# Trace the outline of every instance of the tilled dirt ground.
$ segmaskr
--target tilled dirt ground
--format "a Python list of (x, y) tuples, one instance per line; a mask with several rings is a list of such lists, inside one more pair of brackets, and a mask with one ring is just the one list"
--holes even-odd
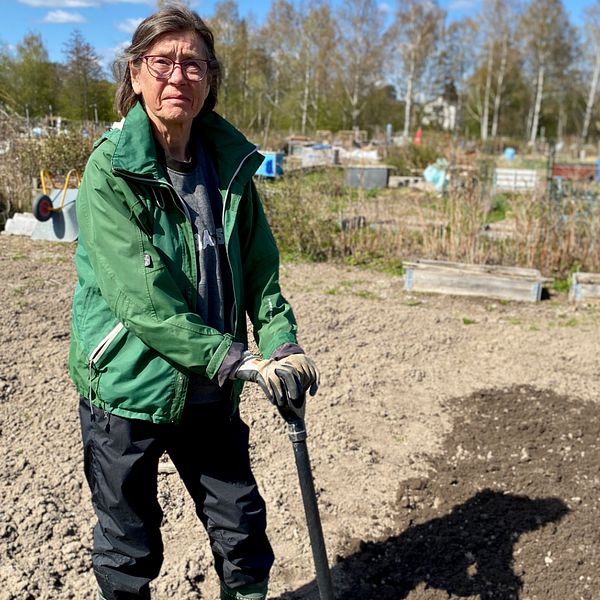
[[(281, 283), (298, 316), (301, 342), (322, 370), (322, 387), (307, 409), (308, 441), (337, 598), (364, 600), (467, 598), (489, 600), (599, 600), (600, 524), (600, 424), (598, 348), (600, 309), (593, 305), (576, 307), (560, 296), (533, 305), (443, 296), (407, 295), (400, 278), (326, 265), (284, 265)], [(71, 246), (2, 235), (0, 244), (0, 600), (59, 599), (94, 599), (89, 552), (94, 518), (82, 469), (76, 394), (66, 374), (70, 303), (75, 278)], [(269, 509), (269, 528), (277, 559), (272, 575), (272, 598), (318, 600), (312, 561), (291, 445), (282, 420), (254, 388), (247, 386), (242, 405), (243, 418), (251, 425), (254, 469)], [(217, 599), (217, 586), (206, 539), (177, 475), (166, 472), (159, 475), (166, 559), (153, 591), (156, 599)]]

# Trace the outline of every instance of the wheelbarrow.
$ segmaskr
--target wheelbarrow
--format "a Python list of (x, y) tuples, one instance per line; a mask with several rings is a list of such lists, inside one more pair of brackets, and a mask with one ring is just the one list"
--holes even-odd
[[(67, 174), (61, 189), (56, 186), (49, 172), (45, 170), (40, 171), (40, 181), (42, 193), (35, 197), (32, 204), (32, 212), (38, 222), (32, 233), (32, 238), (55, 241), (74, 241), (78, 235), (78, 230), (75, 212), (75, 201), (80, 181), (79, 173), (73, 168)], [(72, 186), (74, 181), (76, 185)]]

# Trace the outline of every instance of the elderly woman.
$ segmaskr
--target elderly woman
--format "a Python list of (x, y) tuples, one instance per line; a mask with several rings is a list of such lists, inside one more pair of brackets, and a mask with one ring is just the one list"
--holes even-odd
[[(160, 456), (168, 452), (195, 504), (197, 514), (208, 534), (224, 599), (265, 599), (273, 554), (266, 533), (265, 506), (250, 468), (247, 427), (239, 416), (238, 401), (244, 380), (257, 382), (270, 400), (278, 405), (316, 391), (318, 376), (315, 366), (298, 345), (294, 315), (279, 286), (277, 249), (251, 178), (263, 159), (241, 133), (214, 112), (220, 77), (212, 33), (196, 13), (182, 6), (169, 6), (141, 22), (125, 55), (116, 106), (125, 119), (98, 141), (88, 163), (76, 203), (80, 233), (75, 261), (79, 280), (74, 294), (69, 371), (81, 397), (80, 412), (86, 473), (97, 518), (93, 543), (93, 566), (101, 598), (112, 600), (150, 598), (150, 583), (159, 573), (164, 553), (160, 532), (162, 513), (157, 498), (157, 475)], [(248, 353), (246, 315), (250, 319), (261, 357)]]

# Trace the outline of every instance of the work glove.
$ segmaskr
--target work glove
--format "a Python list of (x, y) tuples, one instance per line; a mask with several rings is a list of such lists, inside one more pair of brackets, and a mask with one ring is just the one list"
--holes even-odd
[[(314, 361), (305, 354), (291, 354), (276, 360), (279, 366), (291, 367), (295, 372), (301, 387), (301, 394), (303, 394), (308, 390), (311, 396), (315, 395), (318, 389), (320, 376)], [(297, 396), (291, 399), (297, 399), (298, 395)]]
[(302, 395), (304, 389), (302, 383), (301, 375), (290, 365), (284, 364), (282, 360), (264, 359), (247, 352), (240, 365), (234, 373), (232, 378), (257, 383), (270, 401), (279, 406), (287, 406), (287, 397), (291, 400), (298, 400)]

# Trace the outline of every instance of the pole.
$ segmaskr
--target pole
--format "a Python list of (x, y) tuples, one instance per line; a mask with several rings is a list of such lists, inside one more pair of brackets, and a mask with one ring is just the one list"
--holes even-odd
[(334, 596), (325, 545), (319, 513), (306, 439), (307, 435), (304, 420), (300, 418), (288, 421), (288, 436), (293, 446), (295, 459), (304, 507), (315, 569), (317, 583), (321, 600), (334, 600)]

